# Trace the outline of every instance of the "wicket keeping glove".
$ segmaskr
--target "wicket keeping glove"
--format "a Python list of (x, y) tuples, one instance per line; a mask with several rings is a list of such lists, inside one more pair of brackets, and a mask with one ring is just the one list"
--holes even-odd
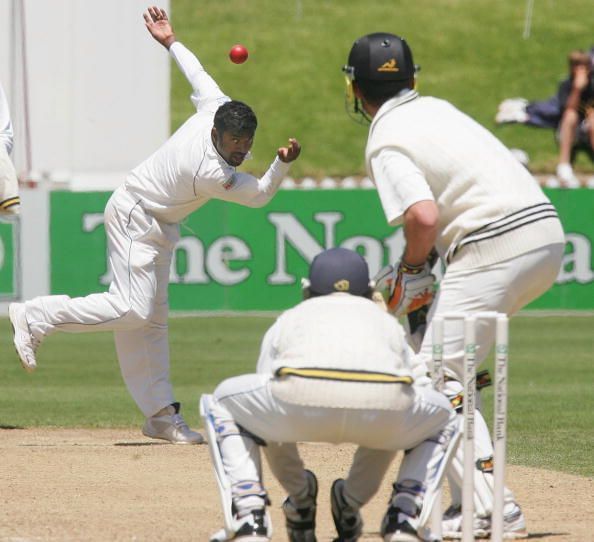
[(387, 299), (388, 311), (398, 317), (416, 310), (428, 304), (432, 301), (434, 294), (434, 287), (435, 277), (431, 272), (431, 268), (428, 263), (418, 266), (412, 266), (401, 261), (397, 269), (392, 271), (391, 276), (386, 280), (387, 290)]

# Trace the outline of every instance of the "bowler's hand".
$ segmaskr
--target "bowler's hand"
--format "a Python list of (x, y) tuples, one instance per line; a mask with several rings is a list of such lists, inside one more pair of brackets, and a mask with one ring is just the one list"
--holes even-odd
[(288, 163), (296, 160), (300, 153), (301, 147), (298, 141), (293, 138), (289, 138), (289, 147), (282, 147), (277, 150), (277, 155), (282, 162)]
[(155, 40), (168, 49), (176, 40), (174, 32), (166, 14), (165, 10), (152, 6), (147, 9), (143, 14), (145, 25), (149, 32)]

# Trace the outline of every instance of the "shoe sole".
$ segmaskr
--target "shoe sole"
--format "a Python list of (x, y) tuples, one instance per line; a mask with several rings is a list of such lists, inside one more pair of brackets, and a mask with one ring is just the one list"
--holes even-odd
[(202, 439), (198, 441), (194, 442), (188, 441), (182, 441), (172, 440), (166, 437), (154, 435), (149, 434), (143, 430), (142, 433), (145, 436), (152, 439), (162, 440), (171, 444), (180, 445), (199, 445), (205, 443), (205, 440), (202, 436)]
[(33, 372), (36, 368), (36, 364), (31, 365), (26, 361), (26, 357), (22, 355), (20, 351), (16, 341), (16, 337), (17, 331), (13, 322), (13, 318), (16, 319), (16, 315), (14, 313), (13, 305), (9, 305), (9, 310), (8, 308), (9, 316), (9, 320), (11, 327), (13, 335), (13, 344), (18, 357), (23, 369), (29, 373)]

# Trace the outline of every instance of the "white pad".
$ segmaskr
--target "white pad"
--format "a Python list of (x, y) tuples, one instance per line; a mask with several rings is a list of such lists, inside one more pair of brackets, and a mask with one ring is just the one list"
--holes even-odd
[(232, 513), (232, 501), (231, 484), (226, 475), (223, 464), (217, 440), (213, 417), (211, 413), (213, 398), (211, 394), (202, 394), (200, 401), (200, 414), (203, 419), (206, 433), (208, 446), (217, 481), (222, 503), (225, 527), (224, 530), (218, 532), (210, 539), (218, 541), (230, 540), (238, 529)]
[(453, 415), (446, 426), (435, 438), (427, 439), (411, 450), (406, 453), (399, 474), (397, 483), (406, 486), (407, 482), (414, 481), (425, 486), (425, 494), (414, 503), (421, 506), (418, 523), (420, 532), (422, 527), (425, 527), (429, 520), (433, 506), (444, 478), (445, 473), (457, 447), (462, 433), (462, 428), (459, 416)]
[[(493, 473), (483, 472), (475, 468), (474, 485), (474, 504), (475, 514), (482, 517), (492, 515), (494, 499), (493, 493), (494, 479)], [(477, 410), (475, 414), (475, 456), (477, 460), (483, 458), (492, 457), (493, 453), (491, 438), (488, 427), (481, 412)], [(463, 476), (463, 447), (459, 446), (448, 473), (448, 479), (452, 494), (453, 503), (459, 502), (461, 498), (461, 487)], [(513, 493), (505, 486), (504, 491), (504, 504), (513, 503), (514, 499)]]
[[(222, 542), (234, 539), (236, 533), (245, 522), (245, 518), (235, 518), (233, 512), (233, 498), (232, 483), (227, 474), (224, 467), (222, 454), (219, 445), (213, 412), (213, 396), (209, 394), (203, 394), (200, 400), (200, 414), (203, 419), (206, 433), (208, 446), (222, 503), (225, 528), (211, 535), (210, 542)], [(268, 536), (272, 536), (272, 526), (268, 511), (266, 511), (266, 520)], [(260, 491), (265, 496), (263, 489), (258, 482), (257, 487)], [(258, 453), (257, 468), (260, 472), (259, 458)], [(257, 444), (253, 444), (257, 449)]]

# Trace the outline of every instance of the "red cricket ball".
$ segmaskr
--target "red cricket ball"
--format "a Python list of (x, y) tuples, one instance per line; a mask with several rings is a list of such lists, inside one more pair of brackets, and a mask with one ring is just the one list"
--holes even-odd
[(248, 57), (248, 51), (244, 46), (240, 44), (235, 44), (231, 49), (229, 53), (229, 57), (232, 62), (236, 64), (240, 64), (246, 61)]

